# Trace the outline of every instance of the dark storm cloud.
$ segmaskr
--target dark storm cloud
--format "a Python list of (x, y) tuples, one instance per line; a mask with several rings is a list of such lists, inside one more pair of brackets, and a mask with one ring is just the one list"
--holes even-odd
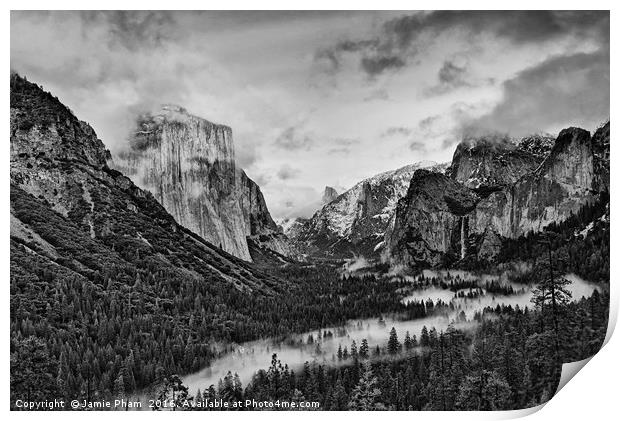
[(465, 65), (460, 65), (450, 60), (445, 60), (441, 68), (438, 73), (439, 82), (441, 86), (454, 87), (458, 87), (463, 86), (468, 84), (464, 79), (465, 74), (467, 73), (467, 69)]
[(136, 116), (157, 108), (159, 104), (167, 102), (182, 103), (195, 90), (188, 78), (189, 74), (194, 72), (188, 61), (194, 65), (199, 59), (188, 60), (187, 49), (181, 48), (178, 41), (184, 38), (190, 30), (177, 23), (182, 14), (169, 12), (127, 11), (56, 11), (50, 12), (16, 11), (11, 13), (11, 62), (18, 71), (45, 83), (45, 87), (54, 88), (62, 93), (64, 98), (80, 103), (90, 114), (82, 114), (90, 118), (109, 148), (116, 150), (126, 146), (125, 137), (133, 127)]
[(513, 135), (520, 135), (572, 126), (580, 126), (589, 130), (609, 118), (610, 96), (609, 73), (609, 51), (588, 54), (584, 53), (567, 56), (553, 57), (538, 65), (525, 70), (503, 84), (504, 98), (489, 114), (465, 124), (462, 129), (467, 132), (484, 131), (495, 131), (508, 132)]
[(84, 11), (80, 12), (82, 19), (88, 24), (106, 24), (109, 28), (109, 34), (112, 39), (130, 49), (136, 49), (160, 46), (168, 41), (177, 41), (193, 33), (201, 31), (207, 27), (212, 30), (242, 25), (255, 27), (273, 25), (274, 23), (318, 19), (344, 14), (344, 12), (314, 11), (279, 11), (275, 12), (265, 10), (241, 11), (138, 11)]
[(538, 43), (553, 40), (560, 37), (571, 36), (592, 40), (603, 45), (609, 45), (609, 11), (436, 11), (434, 12), (422, 12), (390, 19), (384, 23), (378, 35), (368, 39), (349, 40), (341, 41), (333, 46), (321, 49), (316, 56), (319, 59), (328, 59), (333, 70), (339, 69), (344, 55), (350, 54), (358, 57), (361, 69), (370, 77), (374, 77), (386, 71), (399, 69), (407, 64), (410, 59), (431, 43), (433, 38), (444, 32), (459, 30), (464, 31), (466, 35), (476, 35), (486, 33), (509, 41), (515, 44)]
[(362, 58), (360, 64), (365, 73), (371, 77), (377, 76), (387, 70), (393, 70), (401, 68), (405, 66), (405, 61), (401, 58), (397, 56), (378, 56), (374, 57), (366, 57)]
[(468, 59), (464, 55), (453, 59), (445, 59), (437, 74), (437, 83), (424, 91), (425, 96), (431, 96), (440, 95), (461, 88), (467, 88), (478, 87), (486, 85), (491, 85), (495, 83), (495, 78), (477, 78), (470, 74)]
[(315, 54), (315, 60), (323, 60), (327, 61), (332, 71), (338, 70), (340, 67), (340, 53), (353, 53), (375, 48), (379, 40), (361, 40), (357, 41), (349, 40), (343, 40), (328, 48), (320, 48)]
[(427, 31), (434, 35), (449, 29), (461, 28), (475, 34), (485, 32), (506, 38), (516, 43), (540, 42), (569, 34), (574, 34), (580, 36), (587, 36), (592, 31), (602, 39), (608, 39), (609, 29), (609, 12), (605, 11), (437, 11), (399, 17), (385, 23), (384, 30), (392, 47), (407, 47), (414, 43), (422, 33)]

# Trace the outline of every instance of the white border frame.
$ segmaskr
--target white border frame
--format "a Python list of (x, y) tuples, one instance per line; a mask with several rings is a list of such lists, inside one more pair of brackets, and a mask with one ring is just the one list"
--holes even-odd
[[(360, 1), (350, 4), (344, 1), (300, 0), (293, 3), (284, 1), (264, 0), (259, 3), (246, 0), (215, 1), (205, 2), (186, 0), (177, 0), (173, 2), (154, 0), (143, 2), (128, 0), (91, 1), (87, 4), (73, 0), (62, 0), (53, 2), (37, 1), (16, 1), (10, 0), (5, 3), (8, 7), (1, 16), (3, 63), (7, 73), (10, 68), (10, 10), (41, 10), (54, 9), (77, 10), (89, 9), (110, 10), (138, 9), (153, 10), (194, 10), (198, 9), (229, 10), (261, 9), (274, 10), (342, 10), (354, 5), (356, 10), (376, 10), (501, 9), (508, 10), (519, 9), (544, 10), (551, 9), (574, 10), (611, 10), (611, 45), (617, 46), (616, 15), (614, 6), (619, 2), (591, 0), (587, 2), (531, 0), (501, 3), (489, 1), (475, 1), (465, 2), (452, 0), (418, 1), (384, 0), (380, 2)], [(619, 271), (618, 261), (614, 259), (620, 235), (612, 230), (611, 241), (611, 294), (610, 325), (605, 346), (574, 379), (570, 380), (562, 390), (545, 405), (533, 409), (503, 412), (390, 412), (385, 415), (397, 419), (457, 419), (462, 420), (513, 419), (531, 414), (531, 420), (554, 418), (565, 420), (576, 420), (611, 419), (617, 417), (618, 403), (617, 385), (620, 380), (620, 339), (611, 336), (617, 319), (619, 296), (615, 278)], [(4, 358), (2, 392), (6, 403), (5, 408), (9, 412), (9, 343), (8, 339), (10, 299), (9, 286), (10, 273), (9, 236), (9, 199), (9, 142), (5, 141), (5, 154), (3, 158), (3, 169), (5, 173), (0, 189), (0, 195), (6, 203), (0, 211), (3, 223), (0, 227), (0, 237), (5, 239), (2, 244), (4, 304), (2, 311), (5, 329), (5, 339), (2, 343)], [(197, 420), (215, 416), (219, 419), (237, 419), (246, 416), (259, 419), (285, 419), (293, 415), (287, 412), (215, 413), (196, 412), (180, 414), (158, 413), (157, 417), (190, 417)], [(83, 413), (63, 411), (49, 413), (35, 412), (11, 412), (11, 416), (19, 419), (28, 418), (75, 419)], [(301, 419), (337, 417), (338, 413), (296, 412), (295, 417)], [(146, 418), (155, 414), (147, 412), (113, 412), (114, 416)], [(620, 196), (611, 195), (611, 220), (615, 222)], [(8, 83), (3, 91), (4, 116), (9, 116), (9, 92)], [(617, 96), (611, 95), (610, 119), (617, 121)], [(612, 48), (610, 74), (614, 75), (617, 68), (617, 56)], [(360, 420), (375, 418), (376, 413), (350, 413)], [(617, 185), (619, 174), (612, 165), (611, 172), (612, 185)], [(91, 412), (88, 416), (100, 419), (111, 414), (104, 412)], [(5, 117), (2, 121), (3, 132), (9, 134), (9, 120)], [(613, 78), (610, 83), (611, 93), (619, 91)]]

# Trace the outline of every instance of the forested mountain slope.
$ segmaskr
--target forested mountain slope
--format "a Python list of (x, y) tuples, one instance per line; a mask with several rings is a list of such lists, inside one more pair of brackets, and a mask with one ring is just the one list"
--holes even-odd
[(211, 340), (246, 340), (264, 331), (266, 324), (257, 308), (261, 301), (284, 290), (286, 286), (281, 279), (261, 272), (249, 264), (224, 252), (178, 224), (150, 194), (138, 188), (126, 177), (106, 165), (108, 153), (89, 125), (80, 121), (53, 96), (14, 73), (11, 79), (11, 316), (12, 361), (21, 364), (36, 355), (43, 355), (50, 364), (58, 364), (58, 370), (47, 371), (41, 366), (28, 367), (36, 373), (16, 380), (14, 391), (37, 387), (74, 395), (81, 392), (112, 391), (121, 372), (129, 391), (154, 381), (157, 370), (182, 371), (203, 366), (214, 352), (207, 343)]

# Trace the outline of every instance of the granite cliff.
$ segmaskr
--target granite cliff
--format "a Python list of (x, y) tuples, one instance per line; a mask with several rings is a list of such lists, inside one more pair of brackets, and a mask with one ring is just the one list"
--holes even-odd
[(527, 137), (518, 143), (506, 136), (492, 135), (475, 138), (467, 138), (458, 145), (454, 153), (452, 163), (447, 172), (452, 178), (460, 182), (467, 187), (481, 191), (503, 187), (513, 184), (523, 175), (536, 169), (550, 150), (548, 137), (535, 136)]
[(583, 129), (571, 128), (563, 129), (552, 144), (547, 136), (533, 136), (514, 142), (504, 138), (467, 139), (457, 146), (451, 167), (442, 175), (419, 170), (414, 174), (406, 196), (400, 200), (396, 209), (395, 220), (386, 233), (386, 250), (383, 257), (392, 263), (408, 266), (432, 266), (473, 256), (478, 259), (493, 260), (500, 251), (503, 238), (519, 238), (531, 232), (539, 232), (553, 222), (561, 222), (579, 211), (584, 205), (592, 203), (609, 190), (609, 122), (592, 135)]
[(129, 141), (129, 149), (116, 155), (110, 165), (130, 177), (136, 184), (149, 191), (179, 223), (224, 250), (245, 260), (251, 260), (248, 244), (248, 237), (252, 237), (254, 242), (282, 254), (290, 254), (285, 235), (281, 234), (270, 215), (259, 187), (236, 165), (232, 131), (228, 126), (216, 124), (190, 114), (184, 108), (168, 105), (163, 107), (159, 113), (142, 115), (138, 120), (136, 129)]
[(322, 197), (322, 204), (324, 205), (329, 203), (336, 199), (338, 196), (338, 194), (335, 188), (328, 186), (326, 186)]

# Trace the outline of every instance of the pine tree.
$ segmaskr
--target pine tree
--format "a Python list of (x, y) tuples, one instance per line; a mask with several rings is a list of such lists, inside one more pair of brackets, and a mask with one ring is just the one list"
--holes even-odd
[(413, 342), (410, 335), (409, 331), (406, 331), (404, 342), (403, 344), (406, 351), (411, 351), (409, 350), (413, 349)]
[[(199, 402), (200, 404), (203, 399), (203, 394), (200, 389), (201, 388), (198, 388), (194, 398), (194, 402), (198, 404)], [(200, 410), (204, 410), (204, 408), (200, 408), (202, 409), (197, 409)]]
[(344, 351), (343, 349), (342, 356), (343, 360), (348, 360), (349, 356), (349, 352), (347, 346), (345, 346)]
[[(188, 389), (182, 382), (179, 376), (174, 374), (164, 378), (157, 394), (157, 399), (161, 402), (171, 402), (171, 407), (172, 411), (190, 409), (189, 405), (194, 398), (189, 396)], [(154, 412), (163, 409), (158, 407), (153, 407)], [(120, 375), (119, 378), (123, 378)]]
[(114, 397), (117, 399), (122, 399), (126, 397), (126, 390), (124, 382), (124, 377), (122, 373), (119, 373), (119, 374), (114, 382)]
[(516, 342), (513, 333), (505, 334), (503, 342), (497, 347), (495, 364), (497, 372), (507, 381), (511, 389), (513, 402), (519, 400), (519, 393), (524, 387), (524, 379), (525, 365), (523, 357), (519, 352), (517, 346), (512, 342)]
[(58, 389), (62, 396), (68, 396), (71, 392), (69, 378), (71, 371), (69, 367), (68, 361), (66, 353), (63, 348), (63, 350), (60, 355), (58, 367), (57, 381)]
[(315, 347), (315, 351), (314, 352), (317, 357), (320, 357), (323, 353), (320, 342), (317, 342)]
[(398, 340), (397, 333), (394, 327), (393, 326), (390, 332), (389, 338), (387, 346), (387, 350), (390, 355), (395, 355), (399, 353), (401, 348), (401, 344)]
[(566, 287), (572, 283), (567, 279), (560, 276), (555, 276), (554, 269), (554, 263), (552, 257), (552, 240), (557, 239), (555, 234), (547, 233), (547, 239), (539, 241), (543, 244), (547, 245), (548, 251), (548, 261), (547, 263), (549, 276), (542, 280), (533, 291), (533, 296), (531, 300), (541, 311), (541, 317), (544, 319), (546, 309), (550, 311), (552, 328), (554, 333), (554, 341), (555, 357), (557, 361), (561, 360), (560, 351), (560, 332), (559, 321), (566, 307), (571, 300), (572, 294)]
[(423, 326), (420, 337), (420, 346), (425, 347), (431, 346), (430, 345), (430, 339), (428, 330), (426, 326)]
[(444, 333), (440, 333), (438, 340), (432, 348), (429, 369), (429, 378), (427, 386), (427, 395), (429, 398), (428, 409), (433, 410), (440, 410), (444, 411), (451, 410), (453, 405), (449, 391), (449, 381), (450, 371), (448, 365), (448, 355)]
[(369, 347), (367, 339), (362, 339), (362, 340), (359, 352), (359, 355), (361, 359), (367, 359), (369, 356)]
[(376, 377), (374, 377), (370, 363), (368, 361), (364, 366), (364, 372), (358, 383), (351, 393), (349, 405), (349, 409), (353, 410), (364, 411), (382, 410), (385, 409), (384, 405), (380, 402), (381, 392), (378, 386), (378, 381)]
[(359, 356), (357, 348), (357, 344), (356, 344), (355, 340), (354, 340), (351, 345), (351, 351), (350, 353), (351, 357), (356, 364), (358, 361)]
[[(235, 389), (233, 380), (234, 378), (232, 372), (229, 370), (222, 380), (220, 384), (218, 381), (218, 394), (219, 398), (226, 402), (235, 402)], [(270, 390), (272, 392), (271, 387)]]
[(347, 410), (348, 406), (348, 396), (343, 385), (342, 378), (339, 371), (339, 374), (332, 392), (330, 409), (335, 410), (342, 411)]
[(233, 379), (233, 395), (235, 400), (240, 401), (243, 399), (243, 390), (242, 383), (238, 374), (239, 373), (235, 373)]

